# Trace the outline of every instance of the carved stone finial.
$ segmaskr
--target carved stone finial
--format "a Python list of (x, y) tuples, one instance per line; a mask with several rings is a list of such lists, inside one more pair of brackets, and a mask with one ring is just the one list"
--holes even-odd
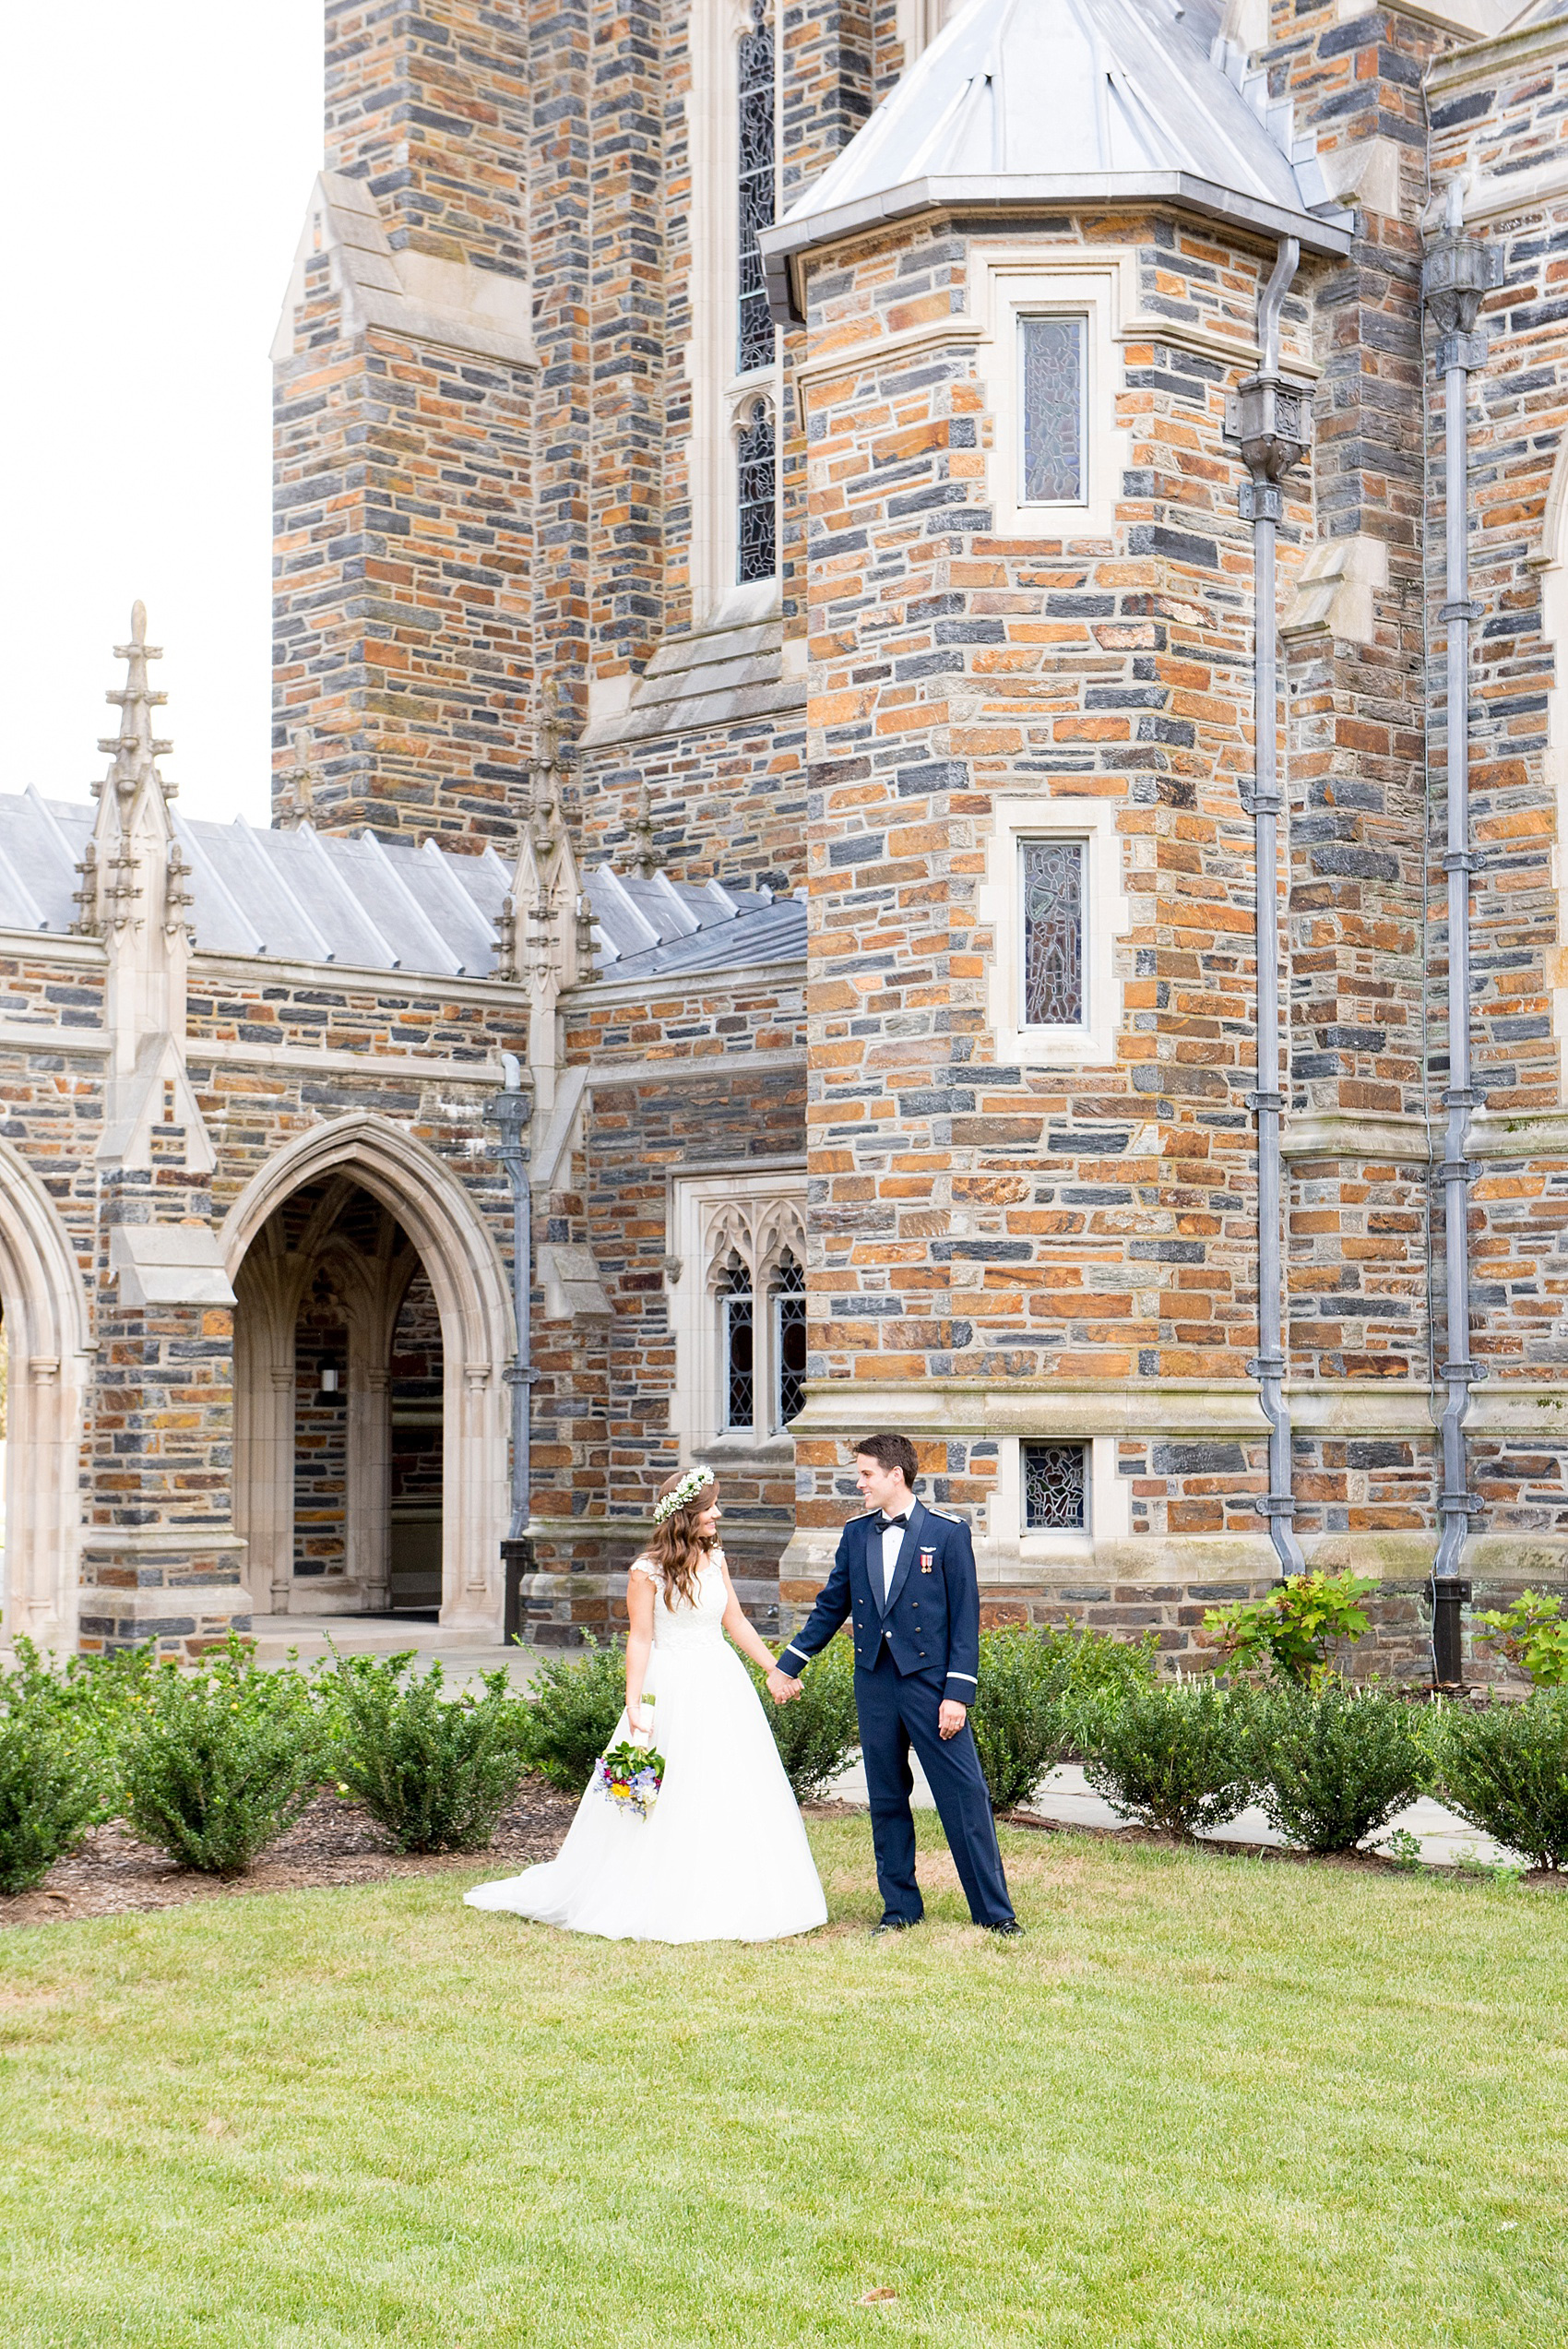
[(635, 817), (628, 826), (628, 840), (636, 871), (643, 878), (650, 878), (662, 868), (664, 860), (658, 844), (652, 815), (651, 794), (645, 781), (639, 789)]
[[(114, 657), (127, 663), (125, 686), (107, 690), (105, 699), (122, 712), (119, 731), (115, 737), (100, 738), (99, 748), (113, 760), (105, 781), (113, 781), (123, 804), (127, 803), (148, 777), (156, 781), (166, 800), (174, 797), (176, 788), (157, 774), (155, 760), (172, 752), (172, 742), (152, 735), (150, 711), (167, 701), (166, 693), (148, 687), (147, 662), (162, 658), (161, 649), (146, 643), (146, 608), (139, 600), (132, 606), (130, 641), (114, 648)], [(95, 786), (95, 797), (102, 790), (102, 784)]]
[(321, 779), (310, 728), (303, 726), (291, 731), (290, 740), (294, 764), (282, 771), (279, 780), (282, 789), (279, 801), (277, 820), (279, 829), (294, 829), (314, 819), (315, 789)]

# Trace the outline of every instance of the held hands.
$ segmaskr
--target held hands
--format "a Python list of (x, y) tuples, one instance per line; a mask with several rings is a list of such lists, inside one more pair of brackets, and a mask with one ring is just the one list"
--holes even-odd
[(962, 1730), (967, 1718), (967, 1707), (954, 1700), (943, 1699), (939, 1711), (939, 1736), (944, 1741), (951, 1739)]
[(792, 1677), (774, 1666), (767, 1672), (766, 1684), (770, 1695), (776, 1703), (784, 1703), (800, 1697), (802, 1692), (802, 1681), (798, 1677)]

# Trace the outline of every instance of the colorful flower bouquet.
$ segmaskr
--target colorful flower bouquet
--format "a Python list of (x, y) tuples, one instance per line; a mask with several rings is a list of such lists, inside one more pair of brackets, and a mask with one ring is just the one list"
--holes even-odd
[(621, 1812), (645, 1819), (651, 1814), (659, 1796), (665, 1768), (664, 1758), (651, 1746), (636, 1744), (630, 1736), (607, 1748), (595, 1763), (595, 1780), (608, 1801)]

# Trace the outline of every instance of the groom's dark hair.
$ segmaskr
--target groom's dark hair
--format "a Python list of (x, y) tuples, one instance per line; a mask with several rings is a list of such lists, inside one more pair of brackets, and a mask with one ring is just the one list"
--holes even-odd
[(917, 1454), (912, 1443), (906, 1436), (891, 1433), (875, 1433), (857, 1442), (855, 1449), (856, 1457), (869, 1457), (886, 1472), (897, 1469), (902, 1472), (906, 1483), (912, 1491), (918, 1471)]

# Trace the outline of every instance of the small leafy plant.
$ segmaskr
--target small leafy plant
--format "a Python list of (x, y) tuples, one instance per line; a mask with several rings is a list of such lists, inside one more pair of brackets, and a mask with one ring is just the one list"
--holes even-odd
[(1124, 1689), (1147, 1687), (1153, 1677), (1157, 1647), (1155, 1633), (1133, 1644), (1072, 1623), (1050, 1630), (1028, 1626), (999, 1626), (981, 1632), (978, 1687), (971, 1723), (993, 1811), (1004, 1811), (1026, 1803), (1071, 1744), (1082, 1701), (1096, 1693), (1111, 1699)]
[(1183, 1839), (1223, 1826), (1245, 1807), (1253, 1794), (1254, 1701), (1247, 1690), (1222, 1689), (1206, 1681), (1125, 1689), (1118, 1695), (1091, 1697), (1080, 1708), (1078, 1734), (1087, 1781), (1122, 1815)]
[(1403, 1872), (1414, 1872), (1423, 1866), (1423, 1853), (1420, 1839), (1409, 1830), (1396, 1829), (1391, 1832), (1380, 1849)]
[(423, 1675), (410, 1672), (416, 1657), (412, 1651), (385, 1659), (362, 1656), (339, 1658), (323, 1690), (337, 1738), (337, 1766), (343, 1787), (363, 1803), (403, 1852), (439, 1852), (476, 1850), (487, 1844), (529, 1764), (525, 1704), (511, 1689), (505, 1668), (482, 1675), (483, 1695), (447, 1696), (441, 1664), (434, 1662)]
[(69, 1854), (90, 1827), (105, 1817), (109, 1774), (100, 1749), (43, 1707), (34, 1706), (0, 1713), (0, 1894), (18, 1894), (40, 1885), (54, 1862)]
[(1342, 1682), (1325, 1681), (1315, 1687), (1287, 1685), (1267, 1692), (1260, 1699), (1253, 1721), (1253, 1777), (1272, 1825), (1290, 1842), (1317, 1854), (1354, 1849), (1431, 1786), (1434, 1764), (1423, 1714), (1377, 1687), (1359, 1693)]
[(579, 1794), (585, 1789), (625, 1706), (625, 1670), (624, 1643), (602, 1646), (588, 1637), (582, 1651), (545, 1658), (538, 1667), (520, 1729), (526, 1762), (561, 1793)]
[(292, 1672), (264, 1673), (234, 1637), (208, 1668), (189, 1673), (168, 1662), (152, 1672), (122, 1752), (125, 1816), (137, 1833), (185, 1866), (227, 1878), (242, 1874), (309, 1803), (329, 1760), (324, 1727), (306, 1681)]
[(1444, 1708), (1440, 1722), (1438, 1753), (1443, 1800), (1468, 1822), (1501, 1843), (1527, 1856), (1534, 1866), (1553, 1871), (1568, 1866), (1568, 1688), (1536, 1689), (1523, 1703), (1495, 1704), (1476, 1711), (1462, 1704)]
[(1484, 1643), (1524, 1671), (1537, 1687), (1557, 1687), (1568, 1683), (1568, 1622), (1562, 1621), (1562, 1598), (1557, 1594), (1526, 1590), (1507, 1610), (1478, 1612), (1475, 1621), (1488, 1628)]
[(836, 1635), (802, 1671), (802, 1695), (785, 1704), (776, 1704), (766, 1693), (766, 1675), (750, 1663), (746, 1665), (763, 1704), (786, 1774), (798, 1802), (819, 1799), (835, 1778), (849, 1764), (860, 1742), (854, 1691), (853, 1647), (847, 1634)]
[(1378, 1586), (1375, 1578), (1311, 1572), (1287, 1578), (1262, 1600), (1205, 1614), (1205, 1628), (1216, 1638), (1223, 1660), (1234, 1673), (1265, 1672), (1279, 1681), (1302, 1686), (1317, 1686), (1330, 1671), (1329, 1651), (1335, 1641), (1359, 1641), (1371, 1627), (1363, 1603)]

